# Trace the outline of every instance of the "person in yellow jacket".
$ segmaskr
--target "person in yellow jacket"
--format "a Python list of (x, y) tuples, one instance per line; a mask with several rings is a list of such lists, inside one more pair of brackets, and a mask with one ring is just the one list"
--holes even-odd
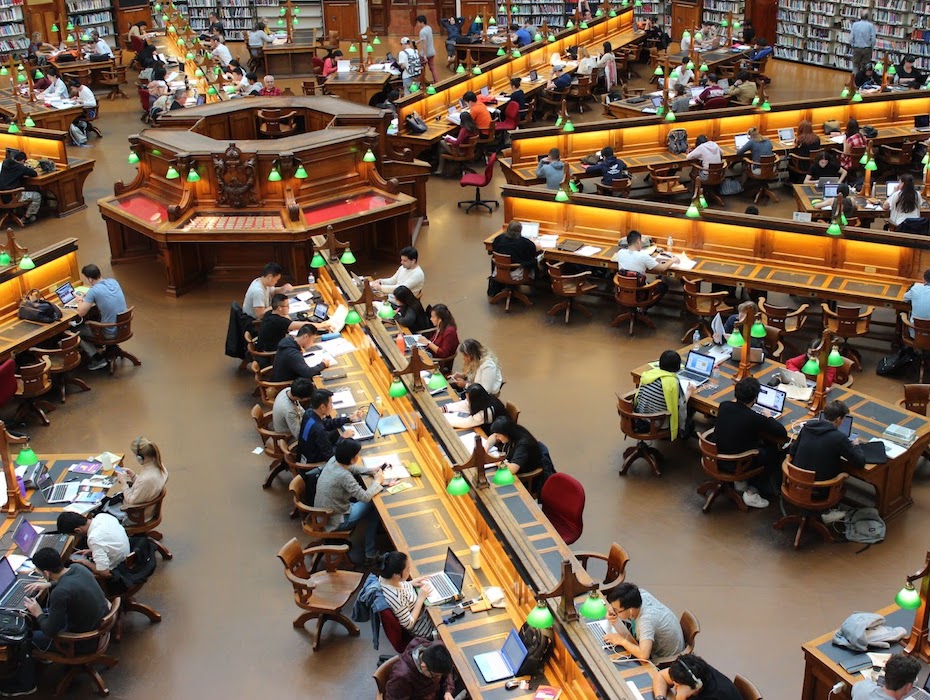
[(677, 352), (667, 349), (660, 356), (658, 367), (650, 369), (643, 373), (635, 398), (635, 410), (640, 413), (655, 413), (668, 412), (670, 416), (668, 423), (672, 441), (678, 437), (688, 437), (693, 430), (691, 416), (693, 412), (687, 408), (688, 401), (694, 390), (694, 385), (689, 383), (682, 384), (677, 374), (681, 367), (681, 359)]

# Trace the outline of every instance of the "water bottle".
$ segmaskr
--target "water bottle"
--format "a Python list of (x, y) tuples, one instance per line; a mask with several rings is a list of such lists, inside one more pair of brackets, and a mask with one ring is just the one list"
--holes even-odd
[(699, 348), (701, 339), (701, 335), (700, 331), (696, 329), (693, 334), (692, 338), (693, 342), (693, 349), (697, 351)]
[(307, 281), (310, 292), (315, 291), (315, 276), (311, 271), (308, 275)]
[(667, 239), (667, 252), (671, 252), (673, 248), (674, 242), (673, 238), (670, 234)]

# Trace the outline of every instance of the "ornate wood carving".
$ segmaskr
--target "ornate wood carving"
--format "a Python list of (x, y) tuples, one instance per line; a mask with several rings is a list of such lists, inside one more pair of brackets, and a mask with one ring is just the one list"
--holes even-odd
[(259, 204), (258, 194), (255, 188), (256, 182), (256, 167), (257, 161), (254, 155), (244, 161), (242, 152), (232, 143), (222, 156), (213, 156), (213, 160), (217, 183), (217, 204), (238, 208)]

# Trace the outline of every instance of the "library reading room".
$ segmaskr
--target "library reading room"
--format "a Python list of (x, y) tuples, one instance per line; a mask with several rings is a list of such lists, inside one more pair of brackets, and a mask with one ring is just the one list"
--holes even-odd
[(431, 700), (930, 700), (930, 6), (922, 0), (437, 0), (0, 0), (0, 697), (173, 699), (228, 698)]

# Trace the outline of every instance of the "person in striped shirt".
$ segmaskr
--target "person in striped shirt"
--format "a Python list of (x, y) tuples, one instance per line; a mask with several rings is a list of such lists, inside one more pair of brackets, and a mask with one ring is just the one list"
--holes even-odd
[(410, 582), (410, 559), (406, 553), (394, 551), (381, 555), (378, 560), (378, 567), (380, 571), (380, 581), (385, 599), (401, 625), (415, 637), (433, 638), (435, 628), (424, 607), (425, 601), (430, 591), (426, 576)]
[(681, 357), (673, 350), (666, 350), (661, 354), (657, 368), (652, 368), (643, 373), (635, 398), (635, 408), (638, 413), (658, 413), (667, 412), (671, 415), (666, 426), (670, 428), (672, 441), (678, 437), (686, 437), (693, 429), (691, 418), (692, 411), (688, 407), (688, 401), (694, 390), (694, 385), (689, 383), (682, 385), (677, 374), (681, 367)]

